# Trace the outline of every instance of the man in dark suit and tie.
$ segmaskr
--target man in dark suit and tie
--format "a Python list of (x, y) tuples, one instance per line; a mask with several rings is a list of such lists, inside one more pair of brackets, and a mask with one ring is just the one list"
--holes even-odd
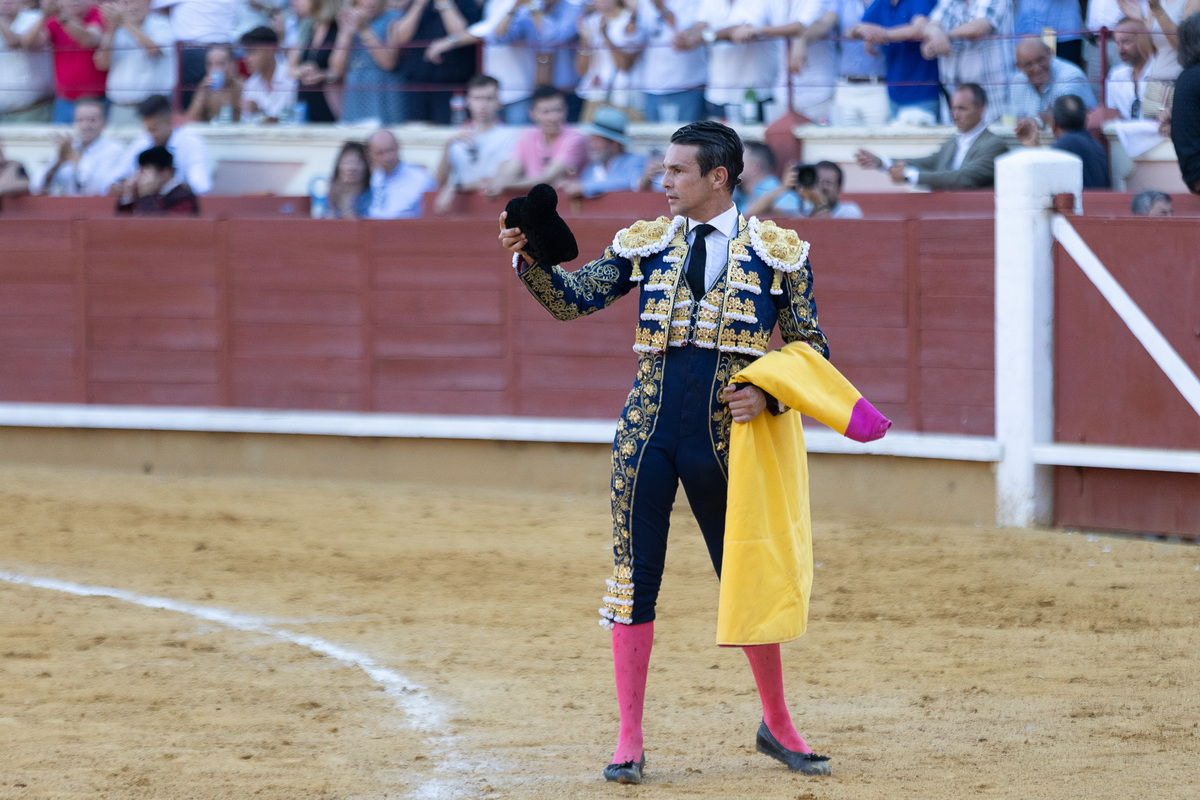
[(952, 96), (951, 111), (958, 132), (936, 152), (928, 156), (907, 161), (887, 159), (861, 149), (855, 155), (857, 163), (865, 169), (887, 170), (894, 183), (908, 183), (935, 189), (957, 189), (992, 188), (994, 181), (994, 161), (1008, 150), (1004, 141), (987, 130), (985, 121), (987, 100), (986, 92), (978, 84), (968, 83), (960, 86)]

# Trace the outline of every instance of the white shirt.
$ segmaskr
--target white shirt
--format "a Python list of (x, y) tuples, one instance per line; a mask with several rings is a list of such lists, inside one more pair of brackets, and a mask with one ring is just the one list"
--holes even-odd
[(967, 153), (970, 148), (986, 128), (988, 123), (981, 121), (976, 127), (967, 132), (956, 132), (956, 152), (950, 168), (957, 170), (960, 169)]
[[(176, 40), (182, 42), (217, 43), (229, 43), (233, 41), (234, 21), (236, 9), (236, 0), (154, 0), (151, 7), (155, 10), (169, 9), (171, 26)], [(192, 189), (196, 192), (196, 187), (192, 184)]]
[[(40, 48), (34, 51), (9, 49), (5, 40), (0, 37), (0, 113), (23, 110), (52, 95), (53, 89), (51, 54), (47, 48)], [(39, 22), (41, 15), (40, 11), (24, 10), (17, 14), (11, 27), (13, 34), (25, 34)]]
[[(741, 104), (745, 99), (747, 90), (753, 88), (761, 101), (770, 97), (781, 73), (781, 66), (785, 71), (784, 46), (783, 40), (764, 40), (737, 44), (725, 41), (714, 42), (709, 48), (708, 81), (705, 96), (709, 102), (719, 105)], [(782, 25), (790, 20), (792, 0), (714, 0), (702, 0), (697, 17), (715, 31), (738, 25), (751, 25), (755, 27)]]
[[(172, 153), (176, 172), (192, 189), (195, 194), (200, 195), (206, 194), (212, 190), (212, 177), (205, 143), (203, 139), (183, 129), (174, 129), (166, 145), (167, 149)], [(125, 167), (111, 177), (110, 184), (133, 176), (138, 170), (138, 155), (153, 146), (153, 141), (148, 133), (143, 133), (129, 144), (121, 160)]]
[(123, 156), (126, 147), (120, 142), (102, 134), (85, 149), (81, 149), (83, 144), (77, 139), (72, 144), (74, 150), (81, 154), (77, 163), (67, 162), (61, 166), (47, 186), (45, 179), (53, 162), (34, 176), (30, 186), (34, 193), (58, 196), (100, 196), (106, 194), (111, 184), (111, 175), (124, 163)]
[(487, 0), (483, 19), (467, 28), (470, 34), (485, 41), (483, 49), (483, 74), (494, 76), (500, 81), (499, 97), (501, 102), (506, 105), (523, 100), (531, 96), (535, 87), (536, 73), (536, 52), (528, 47), (493, 43), (492, 39), (496, 29), (517, 0)]
[(160, 47), (162, 52), (153, 58), (140, 46), (132, 34), (123, 26), (114, 34), (111, 53), (111, 65), (107, 75), (106, 96), (114, 103), (125, 105), (135, 104), (154, 94), (171, 95), (176, 82), (176, 57), (174, 49), (175, 38), (169, 21), (160, 15), (150, 13), (141, 26), (142, 33)]
[(386, 219), (413, 218), (422, 216), (423, 194), (435, 189), (436, 185), (432, 177), (424, 168), (402, 162), (389, 176), (380, 170), (374, 170), (371, 179), (371, 202), (367, 216), (372, 219)]
[(1123, 63), (1112, 68), (1105, 83), (1105, 106), (1118, 111), (1124, 119), (1143, 119), (1140, 107), (1136, 117), (1130, 115), (1133, 104), (1139, 98), (1144, 101), (1147, 83), (1149, 79), (1152, 56), (1143, 67), (1140, 77), (1135, 82), (1131, 65)]
[[(802, 114), (808, 109), (819, 106), (832, 98), (839, 73), (837, 35), (838, 31), (836, 25), (825, 38), (809, 44), (807, 48), (807, 61), (800, 73), (793, 75), (788, 74), (788, 57), (786, 45), (781, 42), (782, 58), (779, 85), (777, 96), (786, 98), (785, 86), (791, 79), (793, 107)], [(827, 13), (837, 11), (835, 0), (794, 0), (787, 21), (798, 21), (809, 27)], [(782, 111), (782, 104), (776, 104), (776, 113)], [(829, 114), (825, 111), (817, 115), (822, 116)]]
[(265, 118), (280, 120), (285, 110), (295, 105), (297, 96), (298, 81), (289, 74), (288, 64), (283, 54), (277, 54), (275, 70), (269, 84), (260, 73), (255, 73), (245, 81), (242, 94), (243, 108), (252, 100), (258, 107), (258, 111), (250, 116), (252, 120), (247, 120), (247, 114), (243, 113), (243, 121), (261, 121)]
[[(636, 29), (632, 35), (625, 32), (632, 16), (628, 10), (623, 10), (613, 19), (608, 21), (599, 13), (592, 13), (582, 20), (581, 26), (587, 35), (580, 40), (580, 47), (589, 49), (588, 70), (582, 77), (575, 92), (580, 98), (597, 102), (609, 102), (619, 107), (628, 107), (632, 100), (629, 94), (633, 85), (630, 72), (619, 70), (607, 42), (628, 53), (640, 52), (645, 46), (645, 36), (641, 28)], [(608, 42), (602, 33), (602, 28), (607, 32)]]
[[(714, 226), (715, 230), (709, 233), (705, 239), (706, 257), (705, 280), (705, 292), (710, 289), (726, 266), (729, 242), (737, 234), (738, 216), (739, 212), (735, 205), (731, 205), (729, 209), (704, 223)], [(695, 227), (703, 222), (687, 217), (686, 224), (688, 232), (686, 238), (690, 248), (694, 245), (696, 236)]]
[(646, 94), (660, 95), (674, 93), (704, 86), (707, 74), (708, 49), (704, 45), (689, 51), (676, 51), (673, 47), (673, 40), (677, 31), (690, 29), (695, 23), (699, 9), (695, 0), (668, 0), (663, 5), (675, 16), (675, 27), (671, 27), (659, 14), (652, 0), (640, 0), (638, 11), (638, 25), (647, 38), (647, 45), (632, 71), (634, 87), (643, 87)]
[(476, 133), (471, 142), (455, 141), (448, 146), (447, 157), (452, 167), (451, 184), (469, 184), (494, 176), (500, 164), (511, 158), (516, 137), (520, 130), (500, 123), (483, 133)]

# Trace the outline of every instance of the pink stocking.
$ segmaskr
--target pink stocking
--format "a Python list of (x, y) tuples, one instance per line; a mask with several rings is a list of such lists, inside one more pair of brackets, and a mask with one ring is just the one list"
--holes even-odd
[(809, 753), (810, 749), (794, 727), (787, 708), (784, 692), (780, 648), (778, 644), (769, 644), (743, 647), (752, 669), (763, 707), (763, 719), (771, 733), (783, 747), (796, 752)]
[(611, 635), (616, 687), (620, 711), (620, 727), (618, 743), (611, 763), (639, 762), (643, 755), (643, 739), (642, 722), (648, 666), (653, 640), (653, 622), (636, 625), (616, 624)]

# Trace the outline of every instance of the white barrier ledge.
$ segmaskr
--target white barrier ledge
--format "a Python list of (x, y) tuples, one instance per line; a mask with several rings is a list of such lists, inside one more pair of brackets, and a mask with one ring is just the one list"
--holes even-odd
[(1137, 470), (1200, 474), (1200, 452), (1094, 445), (1050, 444), (1033, 447), (1033, 455), (1036, 463), (1043, 465)]
[[(425, 438), (608, 444), (614, 439), (616, 421), (489, 416), (460, 416), (308, 411), (50, 404), (0, 404), (0, 427), (32, 427), (316, 435), (367, 437)], [(810, 453), (859, 454), (986, 462), (998, 461), (1002, 451), (992, 438), (896, 432), (869, 444), (859, 444), (822, 427), (805, 431), (807, 448)]]

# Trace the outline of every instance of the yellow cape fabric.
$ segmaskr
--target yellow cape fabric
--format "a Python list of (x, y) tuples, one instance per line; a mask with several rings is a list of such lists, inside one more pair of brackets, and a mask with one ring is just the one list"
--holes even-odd
[(802, 636), (806, 628), (813, 569), (806, 454), (800, 412), (808, 415), (844, 435), (854, 407), (861, 395), (829, 362), (805, 343), (795, 342), (762, 357), (735, 376), (734, 381), (754, 384), (793, 409), (778, 416), (764, 412), (748, 423), (733, 423), (731, 432), (728, 497), (717, 632), (717, 645), (748, 645), (786, 642)]

